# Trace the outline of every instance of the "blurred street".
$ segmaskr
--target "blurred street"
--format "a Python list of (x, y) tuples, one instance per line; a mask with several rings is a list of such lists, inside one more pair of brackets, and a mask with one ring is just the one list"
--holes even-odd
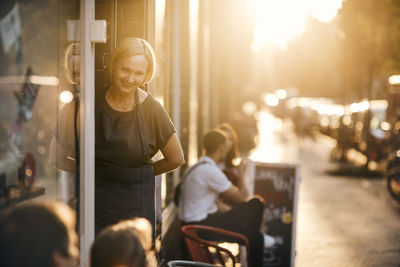
[[(182, 235), (182, 222), (192, 222), (208, 217), (215, 209), (215, 203), (206, 195), (199, 194), (199, 202), (205, 210), (187, 208), (194, 216), (188, 216), (174, 203), (176, 189), (184, 182), (186, 171), (198, 161), (207, 145), (203, 137), (214, 128), (227, 129), (228, 144), (232, 144), (223, 159), (222, 150), (213, 145), (219, 153), (214, 159), (238, 187), (240, 193), (220, 195), (229, 204), (247, 195), (241, 183), (244, 178), (250, 195), (259, 195), (265, 202), (261, 231), (275, 238), (261, 253), (264, 267), (400, 266), (400, 1), (364, 0), (279, 0), (196, 0), (184, 1), (162, 0), (0, 0), (0, 211), (26, 203), (40, 201), (61, 201), (75, 209), (80, 249), (80, 266), (87, 267), (91, 249), (102, 208), (98, 200), (104, 200), (105, 207), (116, 202), (104, 222), (113, 222), (133, 216), (145, 216), (153, 222), (153, 236), (160, 251), (157, 259), (160, 267), (169, 261), (182, 259), (219, 264), (209, 257), (200, 259), (190, 254)], [(149, 173), (149, 187), (132, 194), (136, 169), (148, 170), (151, 155), (155, 177)], [(247, 250), (237, 259), (245, 263)], [(105, 190), (103, 182), (110, 182), (110, 190)], [(222, 175), (217, 184), (227, 184)], [(0, 266), (8, 265), (0, 255)], [(99, 192), (107, 193), (109, 199), (99, 196)]]
[(299, 139), (294, 135), (290, 121), (283, 123), (266, 112), (260, 112), (259, 117), (260, 140), (257, 148), (252, 155), (253, 160), (297, 163), (301, 165), (301, 180), (299, 193), (298, 206), (295, 267), (326, 266), (400, 266), (400, 205), (393, 201), (386, 190), (383, 177), (368, 178), (342, 175), (336, 176), (326, 173), (340, 167), (339, 163), (333, 163), (329, 161), (330, 150), (336, 145), (334, 139), (321, 135), (317, 135), (314, 141), (310, 138)]

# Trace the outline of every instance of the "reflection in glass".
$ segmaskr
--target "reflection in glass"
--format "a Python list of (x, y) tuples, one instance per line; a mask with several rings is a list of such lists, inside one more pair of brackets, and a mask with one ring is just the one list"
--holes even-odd
[(62, 105), (58, 99), (60, 91), (67, 90), (73, 90), (65, 75), (62, 64), (65, 50), (69, 44), (67, 40), (67, 19), (79, 19), (79, 1), (40, 0), (24, 1), (12, 0), (10, 1), (1, 1), (0, 6), (0, 209), (10, 206), (29, 199), (59, 199), (69, 203), (73, 197), (73, 175), (61, 172), (49, 164), (49, 144), (52, 137), (56, 132), (54, 126), (60, 109)]

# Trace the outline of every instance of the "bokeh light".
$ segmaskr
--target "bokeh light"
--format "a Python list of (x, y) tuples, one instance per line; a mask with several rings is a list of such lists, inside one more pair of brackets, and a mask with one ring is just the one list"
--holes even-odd
[(72, 92), (68, 90), (65, 90), (61, 92), (59, 96), (60, 101), (65, 104), (69, 103), (73, 100), (73, 96)]

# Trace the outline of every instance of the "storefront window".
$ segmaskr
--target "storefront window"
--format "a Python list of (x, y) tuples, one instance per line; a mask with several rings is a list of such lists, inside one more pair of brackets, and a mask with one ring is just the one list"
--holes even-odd
[[(64, 91), (62, 100), (68, 103), (68, 95), (74, 97), (74, 87), (67, 78), (64, 64), (65, 51), (72, 42), (71, 38), (75, 33), (74, 27), (68, 26), (70, 20), (79, 20), (79, 11), (80, 1), (44, 0), (17, 0), (15, 1), (1, 1), (0, 6), (0, 159), (0, 209), (26, 201), (45, 200), (61, 200), (75, 208), (75, 178), (73, 172), (64, 171), (58, 168), (59, 158), (55, 157), (50, 162), (50, 143), (53, 138), (58, 139), (68, 133), (57, 131), (57, 121), (60, 113), (67, 104), (60, 101), (60, 94)], [(74, 162), (73, 152), (70, 159)], [(73, 137), (73, 128), (69, 129)]]

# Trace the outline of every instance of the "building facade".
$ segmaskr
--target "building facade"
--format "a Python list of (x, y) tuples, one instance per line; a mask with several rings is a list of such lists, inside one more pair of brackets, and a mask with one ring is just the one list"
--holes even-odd
[[(201, 134), (224, 121), (230, 121), (241, 112), (247, 80), (250, 75), (250, 40), (248, 25), (239, 27), (241, 16), (240, 7), (245, 1), (236, 1), (239, 5), (231, 5), (232, 1), (190, 0), (76, 0), (69, 1), (54, 0), (15, 0), (1, 2), (0, 7), (0, 180), (0, 208), (2, 209), (28, 201), (35, 201), (43, 199), (61, 200), (77, 210), (81, 242), (82, 266), (86, 266), (89, 247), (94, 237), (94, 94), (108, 83), (107, 64), (111, 53), (120, 39), (134, 36), (146, 39), (155, 49), (157, 60), (157, 71), (154, 79), (146, 90), (164, 105), (174, 124), (184, 151), (186, 164), (176, 171), (156, 177), (157, 207), (157, 236), (163, 243), (160, 259), (170, 259), (181, 256), (171, 245), (179, 233), (176, 208), (173, 203), (173, 189), (178, 182), (184, 169), (195, 162), (201, 153)], [(55, 124), (66, 102), (76, 100), (79, 106), (80, 130), (79, 142), (80, 164), (78, 175), (55, 168), (49, 161), (49, 149), (52, 137), (58, 134)], [(80, 43), (80, 85), (72, 84), (67, 75), (65, 58), (66, 52), (71, 43)], [(227, 8), (231, 17), (238, 17), (237, 25), (233, 25), (221, 15)]]

